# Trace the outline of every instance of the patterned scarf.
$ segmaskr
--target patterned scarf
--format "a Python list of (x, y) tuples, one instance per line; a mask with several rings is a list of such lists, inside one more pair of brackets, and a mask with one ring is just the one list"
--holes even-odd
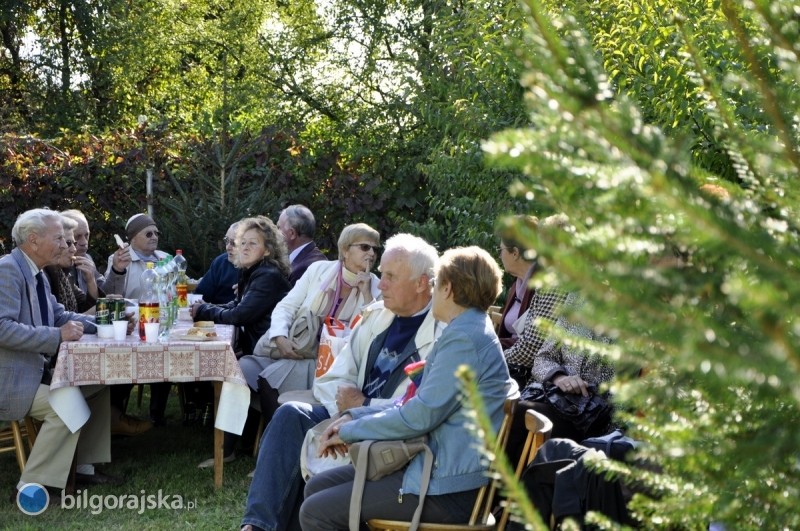
[(77, 302), (71, 281), (65, 272), (60, 267), (57, 271), (58, 284), (57, 285), (55, 295), (57, 300), (64, 306), (67, 311), (76, 312), (78, 311)]

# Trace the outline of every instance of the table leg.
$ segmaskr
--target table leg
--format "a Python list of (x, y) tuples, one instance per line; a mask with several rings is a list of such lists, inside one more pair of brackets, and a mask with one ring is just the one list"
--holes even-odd
[[(216, 488), (222, 487), (223, 481), (223, 468), (224, 464), (223, 459), (223, 442), (224, 440), (223, 431), (214, 427), (214, 484)], [(216, 422), (222, 386), (222, 382), (213, 381), (214, 393), (214, 417)]]

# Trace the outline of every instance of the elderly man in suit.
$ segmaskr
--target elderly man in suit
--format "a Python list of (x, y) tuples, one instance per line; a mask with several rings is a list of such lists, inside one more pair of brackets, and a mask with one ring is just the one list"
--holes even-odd
[(283, 235), (288, 249), (291, 272), (289, 278), (290, 283), (293, 287), (297, 281), (303, 274), (311, 263), (322, 260), (327, 260), (324, 254), (318, 249), (313, 241), (316, 228), (315, 218), (310, 210), (303, 205), (297, 204), (286, 207), (279, 215), (277, 226)]
[(60, 214), (47, 209), (33, 209), (25, 212), (18, 217), (12, 229), (12, 236), (17, 248), (0, 260), (0, 420), (14, 420), (29, 415), (43, 423), (17, 488), (27, 483), (36, 483), (62, 490), (66, 485), (72, 461), (77, 449), (77, 482), (85, 484), (118, 483), (118, 479), (95, 471), (91, 463), (110, 461), (109, 390), (103, 386), (88, 386), (81, 389), (91, 412), (88, 421), (73, 433), (55, 412), (49, 402), (50, 394), (51, 361), (57, 354), (60, 342), (78, 340), (85, 331), (92, 333), (96, 331), (92, 317), (65, 311), (52, 294), (42, 267), (55, 263), (67, 248)]

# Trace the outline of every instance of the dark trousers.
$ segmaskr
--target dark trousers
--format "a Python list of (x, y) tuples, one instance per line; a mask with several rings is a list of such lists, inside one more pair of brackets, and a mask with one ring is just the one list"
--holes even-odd
[[(348, 530), (349, 512), (355, 469), (351, 464), (329, 470), (313, 477), (305, 486), (305, 497), (300, 510), (300, 523), (303, 530), (325, 531)], [(410, 521), (417, 507), (419, 499), (417, 495), (407, 494), (399, 497), (405, 469), (375, 481), (367, 481), (365, 485), (361, 511), (362, 529), (367, 529), (363, 522), (375, 518)], [(426, 495), (421, 521), (431, 523), (468, 523), (479, 489), (436, 496)]]

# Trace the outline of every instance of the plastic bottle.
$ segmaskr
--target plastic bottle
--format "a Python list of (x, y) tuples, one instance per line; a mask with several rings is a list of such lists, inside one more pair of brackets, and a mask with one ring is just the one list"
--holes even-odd
[(140, 279), (140, 284), (141, 294), (139, 300), (139, 334), (141, 340), (145, 340), (145, 323), (159, 322), (159, 304), (158, 295), (156, 289), (158, 278), (152, 262), (148, 262), (147, 267), (142, 273)]
[(167, 287), (168, 279), (168, 273), (165, 259), (160, 259), (155, 268), (157, 275), (156, 291), (159, 302), (160, 314), (160, 337), (164, 337), (168, 336), (170, 327), (169, 310), (169, 299)]
[(177, 296), (177, 303), (178, 307), (183, 308), (188, 307), (188, 301), (187, 297), (188, 291), (188, 278), (186, 273), (188, 265), (181, 249), (178, 249), (173, 260), (177, 270), (176, 292)]

